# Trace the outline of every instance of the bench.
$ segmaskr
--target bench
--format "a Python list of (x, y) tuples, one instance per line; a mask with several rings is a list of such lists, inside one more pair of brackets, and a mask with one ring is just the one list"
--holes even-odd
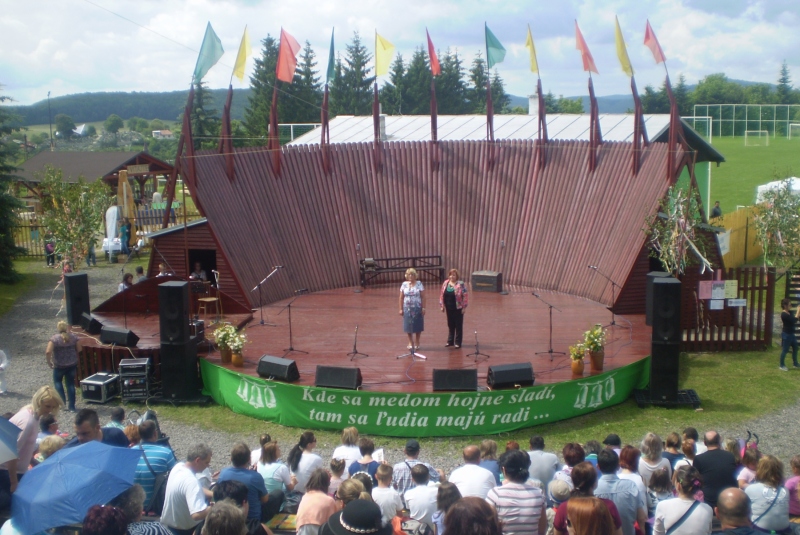
[(404, 274), (408, 268), (414, 268), (420, 275), (420, 279), (422, 273), (428, 273), (434, 275), (440, 284), (443, 282), (445, 277), (445, 270), (441, 260), (441, 256), (420, 256), (416, 257), (378, 258), (366, 258), (359, 260), (360, 281), (363, 288), (369, 283), (381, 275), (393, 273), (400, 273)]

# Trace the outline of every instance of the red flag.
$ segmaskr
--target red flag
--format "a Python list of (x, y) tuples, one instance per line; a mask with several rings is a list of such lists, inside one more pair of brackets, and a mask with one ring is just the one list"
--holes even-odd
[(582, 59), (584, 71), (592, 72), (599, 74), (594, 62), (592, 55), (584, 39), (576, 21), (575, 20), (576, 40), (576, 49), (580, 51)]
[(285, 30), (281, 29), (280, 44), (278, 59), (276, 67), (276, 75), (277, 79), (288, 83), (292, 83), (297, 63), (296, 56), (301, 48), (298, 42), (289, 34)]
[(646, 28), (644, 41), (644, 45), (650, 48), (656, 62), (656, 64), (665, 62), (666, 59), (662, 49), (651, 27), (648, 20), (646, 24)]
[(431, 71), (432, 75), (435, 76), (441, 75), (441, 69), (439, 61), (435, 51), (435, 49), (427, 29), (426, 28), (426, 33), (427, 37), (429, 58)]

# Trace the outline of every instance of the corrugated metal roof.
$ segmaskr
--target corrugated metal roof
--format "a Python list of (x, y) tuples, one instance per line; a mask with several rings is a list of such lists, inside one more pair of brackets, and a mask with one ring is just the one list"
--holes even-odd
[[(299, 145), (282, 148), (282, 176), (273, 173), (269, 152), (264, 148), (235, 150), (236, 179), (227, 179), (224, 156), (209, 150), (197, 154), (197, 192), (209, 221), (244, 288), (254, 287), (274, 265), (286, 266), (264, 286), (265, 303), (288, 297), (298, 288), (317, 290), (358, 285), (357, 243), (362, 257), (378, 258), (441, 255), (445, 267), (456, 267), (467, 277), (476, 270), (503, 270), (506, 282), (565, 292), (607, 303), (611, 301), (611, 285), (586, 266), (594, 265), (620, 284), (625, 281), (646, 238), (642, 230), (646, 217), (654, 213), (669, 184), (665, 174), (667, 144), (654, 142), (642, 150), (640, 173), (631, 175), (632, 143), (606, 142), (599, 147), (596, 172), (588, 171), (589, 143), (585, 141), (552, 141), (545, 146), (546, 167), (538, 170), (533, 141), (501, 141), (494, 146), (494, 164), (487, 172), (488, 144), (482, 141), (458, 140), (433, 144), (419, 141), (382, 143), (384, 171), (374, 172), (372, 143), (340, 143), (331, 145), (332, 173), (323, 173), (320, 145)], [(438, 169), (431, 167), (432, 151), (437, 151)], [(343, 120), (342, 127), (356, 123)]]
[(87, 181), (92, 182), (101, 178), (134, 159), (141, 152), (56, 152), (44, 151), (37, 154), (19, 166), (19, 170), (16, 174), (28, 182), (39, 182), (37, 175), (43, 174), (47, 165), (61, 169), (64, 181), (76, 183), (79, 176), (83, 176)]

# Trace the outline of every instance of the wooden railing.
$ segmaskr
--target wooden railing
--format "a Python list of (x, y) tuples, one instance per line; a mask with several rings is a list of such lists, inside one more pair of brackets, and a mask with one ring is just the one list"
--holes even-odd
[(359, 261), (360, 278), (362, 287), (379, 276), (384, 274), (395, 273), (405, 273), (407, 269), (414, 268), (417, 272), (430, 273), (436, 276), (440, 284), (444, 281), (444, 268), (441, 260), (441, 256), (422, 256), (418, 257), (378, 258), (367, 258)]

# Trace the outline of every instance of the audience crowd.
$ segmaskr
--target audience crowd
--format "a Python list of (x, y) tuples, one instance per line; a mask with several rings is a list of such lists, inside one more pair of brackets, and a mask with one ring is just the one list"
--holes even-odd
[[(512, 440), (499, 455), (497, 443), (489, 439), (462, 449), (463, 464), (448, 474), (426, 461), (418, 441), (409, 438), (403, 451), (390, 453), (404, 459), (395, 465), (383, 460), (387, 452), (375, 449), (375, 443), (352, 427), (342, 430), (342, 443), (327, 461), (314, 452), (317, 442), (313, 432), (303, 432), (282, 463), (280, 446), (265, 433), (254, 451), (241, 441), (224, 454), (230, 465), (213, 475), (209, 469), (213, 452), (204, 444), (193, 445), (182, 459), (177, 458), (154, 418), (126, 423), (124, 411), (115, 408), (110, 422), (101, 427), (97, 411), (82, 408), (73, 417), (71, 433), (59, 428), (57, 418), (63, 403), (61, 395), (48, 385), (38, 390), (29, 404), (7, 418), (22, 430), (17, 441), (18, 458), (0, 465), (0, 508), (8, 510), (21, 480), (59, 450), (97, 441), (116, 448), (133, 448), (141, 451), (132, 486), (106, 503), (91, 504), (82, 523), (82, 534), (127, 535), (265, 535), (271, 533), (266, 524), (281, 512), (293, 516), (298, 535), (386, 534), (521, 535), (700, 535), (715, 532), (742, 535), (757, 533), (800, 534), (800, 455), (790, 459), (792, 477), (785, 479), (783, 461), (759, 450), (757, 444), (722, 438), (712, 429), (700, 437), (694, 428), (669, 433), (665, 439), (648, 432), (638, 445), (624, 445), (618, 435), (610, 434), (601, 442), (567, 443), (558, 451), (547, 451), (543, 436), (532, 436), (528, 452)], [(13, 516), (0, 528), (0, 535), (22, 534)]]

